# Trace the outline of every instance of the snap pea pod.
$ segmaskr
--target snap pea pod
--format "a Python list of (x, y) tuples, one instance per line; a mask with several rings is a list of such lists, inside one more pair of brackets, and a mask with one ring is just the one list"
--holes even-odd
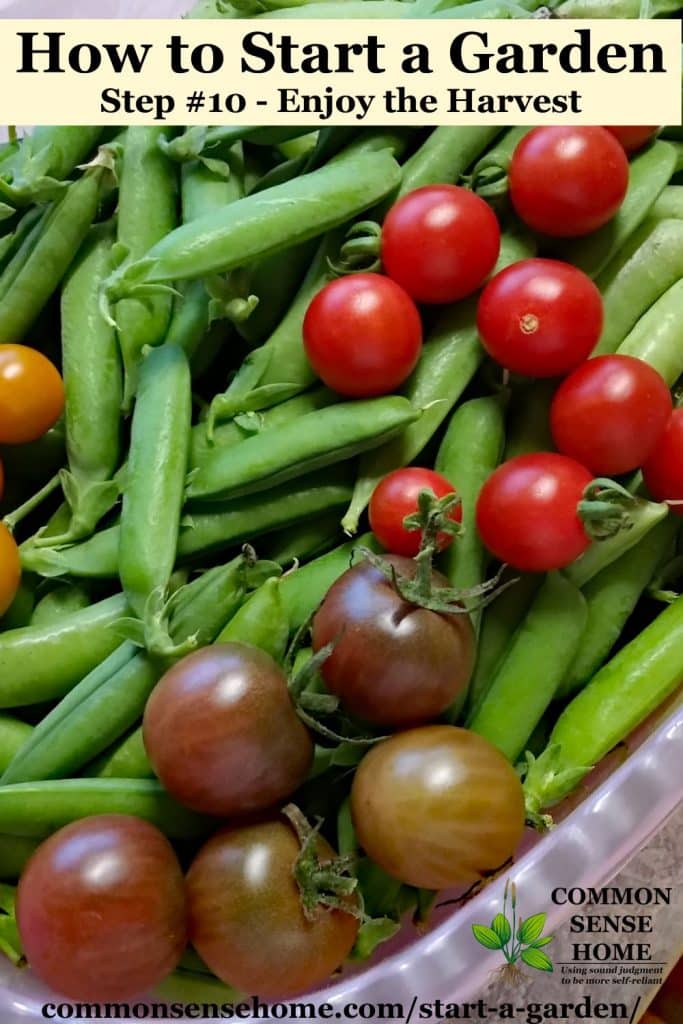
[(0, 631), (8, 631), (28, 625), (31, 621), (36, 601), (34, 584), (24, 573), (11, 605), (0, 619)]
[(94, 150), (103, 132), (102, 126), (39, 126), (3, 161), (0, 170), (0, 198), (18, 206), (26, 206), (58, 195), (60, 186), (78, 166), (83, 163)]
[(607, 18), (638, 19), (644, 16), (650, 18), (660, 17), (677, 11), (680, 7), (679, 0), (648, 0), (644, 9), (642, 0), (565, 0), (557, 6), (553, 5), (555, 17), (575, 19), (590, 18), (603, 19)]
[(0, 772), (4, 772), (11, 760), (26, 742), (33, 732), (32, 726), (16, 718), (0, 713)]
[(60, 621), (65, 615), (69, 615), (85, 609), (91, 605), (91, 598), (85, 586), (73, 583), (59, 585), (39, 600), (36, 605), (30, 620), (33, 627), (46, 627)]
[(315, 518), (302, 521), (289, 527), (285, 530), (275, 534), (263, 545), (258, 546), (261, 553), (284, 567), (299, 561), (306, 561), (324, 552), (341, 540), (339, 517), (338, 512), (329, 512)]
[(658, 371), (670, 387), (673, 385), (683, 372), (683, 347), (680, 342), (681, 332), (681, 317), (683, 313), (683, 278), (671, 286), (647, 311), (638, 321), (617, 349), (618, 354), (634, 356), (648, 363)]
[(372, 205), (394, 188), (400, 180), (400, 169), (393, 157), (383, 151), (333, 163), (294, 180), (249, 196), (217, 213), (176, 228), (149, 249), (144, 258), (113, 274), (110, 279), (109, 298), (112, 302), (147, 285), (194, 278), (214, 273), (223, 273), (277, 251), (303, 242), (345, 222)]
[[(453, 485), (461, 500), (463, 534), (456, 538), (440, 559), (440, 567), (455, 588), (469, 589), (479, 585), (484, 581), (488, 558), (477, 532), (475, 518), (476, 503), (481, 487), (499, 463), (504, 443), (504, 422), (503, 405), (499, 397), (483, 397), (470, 400), (457, 409), (451, 419), (437, 454), (435, 464), (436, 471), (443, 474)], [(478, 632), (481, 612), (474, 609), (469, 616)]]
[[(391, 442), (365, 455), (360, 462), (359, 472), (352, 500), (342, 522), (343, 529), (350, 534), (357, 532), (359, 520), (377, 484), (391, 470), (408, 465), (424, 448), (460, 397), (481, 363), (484, 355), (479, 341), (476, 323), (476, 298), (449, 307), (438, 319), (424, 345), (418, 364), (403, 388), (403, 392), (413, 405), (424, 410), (421, 417)], [(533, 253), (530, 239), (506, 233), (502, 238), (501, 251), (497, 266), (498, 270)]]
[(257, 434), (232, 447), (214, 449), (191, 476), (186, 495), (191, 499), (215, 500), (227, 497), (237, 497), (265, 490), (312, 470), (345, 460), (371, 448), (376, 447), (405, 430), (407, 426), (419, 418), (421, 411), (400, 395), (339, 403), (281, 425), (278, 429)]
[(675, 167), (676, 157), (674, 148), (665, 141), (657, 140), (641, 152), (635, 155), (629, 164), (629, 183), (625, 198), (615, 217), (601, 229), (581, 238), (563, 241), (560, 258), (573, 264), (593, 278), (599, 274), (646, 217), (657, 198), (668, 183)]
[[(215, 506), (212, 512), (195, 512), (186, 518), (180, 532), (178, 554), (180, 559), (189, 559), (212, 551), (223, 550), (241, 541), (252, 540), (262, 534), (277, 530), (334, 508), (340, 509), (348, 502), (352, 487), (351, 467), (334, 466), (333, 470), (315, 473), (296, 481), (295, 486), (288, 484), (254, 496)], [(85, 542), (61, 549), (34, 549), (27, 547), (21, 551), (23, 566), (45, 576), (69, 575), (84, 578), (117, 578), (118, 571), (119, 526), (114, 526), (97, 533)]]
[(4, 271), (7, 266), (18, 254), (22, 252), (22, 262), (26, 260), (31, 251), (30, 247), (24, 245), (28, 236), (35, 231), (35, 238), (39, 237), (39, 229), (37, 225), (49, 215), (49, 208), (35, 206), (27, 210), (17, 222), (7, 220), (2, 222), (4, 231), (0, 241), (0, 270), (3, 274), (1, 282), (4, 278)]
[(434, 129), (419, 149), (405, 162), (399, 192), (399, 197), (417, 188), (432, 184), (445, 183), (456, 183), (468, 168), (502, 131), (501, 127), (497, 126), (441, 126)]
[(15, 707), (39, 703), (60, 698), (114, 650), (121, 643), (117, 628), (120, 618), (128, 613), (125, 598), (119, 594), (63, 618), (46, 627), (28, 626), (0, 634), (0, 707)]
[[(173, 231), (176, 225), (176, 184), (173, 166), (159, 148), (159, 140), (169, 135), (169, 129), (155, 126), (130, 126), (124, 138), (117, 222), (118, 247), (125, 256), (124, 266), (141, 258), (153, 246)], [(124, 392), (122, 406), (125, 411), (130, 410), (137, 385), (138, 364), (145, 346), (159, 344), (163, 339), (170, 320), (172, 301), (170, 293), (146, 295), (144, 302), (137, 298), (128, 298), (117, 304), (114, 314), (124, 369)]]
[(31, 238), (26, 259), (6, 289), (2, 283), (12, 266), (6, 268), (0, 280), (0, 343), (11, 343), (23, 339), (66, 272), (95, 218), (103, 188), (108, 185), (111, 172), (111, 160), (106, 151), (102, 151), (97, 159), (79, 180), (68, 186), (61, 198), (53, 203), (44, 219), (39, 222), (40, 228), (35, 241)]
[(151, 780), (133, 780), (81, 778), (39, 781), (0, 787), (0, 828), (8, 835), (43, 838), (72, 822), (97, 814), (126, 814), (149, 821), (171, 839), (195, 839), (210, 833), (216, 827), (214, 822), (180, 806), (166, 793), (158, 782)]
[(679, 219), (683, 218), (683, 185), (669, 185), (662, 191), (652, 207), (649, 215), (651, 218), (664, 220), (670, 218)]
[(589, 681), (607, 657), (644, 590), (655, 574), (674, 541), (679, 523), (674, 517), (670, 516), (655, 527), (636, 545), (587, 583), (582, 590), (587, 604), (588, 618), (575, 658), (558, 691), (558, 698), (572, 695)]
[(18, 879), (26, 863), (38, 847), (38, 841), (25, 837), (6, 835), (0, 835), (0, 879), (8, 881), (14, 881)]
[(26, 214), (17, 227), (17, 231), (6, 237), (5, 250), (0, 279), (0, 299), (4, 298), (27, 264), (47, 225), (54, 211), (55, 203), (48, 206), (31, 211)]
[(475, 709), (468, 723), (468, 728), (487, 739), (514, 762), (524, 750), (531, 735), (556, 693), (578, 649), (587, 619), (586, 602), (580, 590), (560, 574), (550, 573), (542, 585), (497, 669), (487, 693)]
[(155, 591), (165, 591), (175, 564), (185, 478), (188, 462), (191, 415), (191, 380), (187, 359), (181, 348), (165, 345), (151, 351), (144, 360), (140, 373), (138, 395), (132, 422), (131, 441), (124, 487), (120, 529), (119, 572), (124, 591), (135, 614), (142, 618), (149, 597)]
[(251, 347), (261, 344), (277, 326), (302, 282), (317, 249), (317, 239), (312, 238), (302, 243), (265, 257), (244, 272), (248, 283), (245, 291), (259, 298), (258, 305), (244, 321), (238, 320), (235, 329)]
[(554, 445), (550, 429), (550, 406), (557, 384), (553, 381), (537, 380), (532, 384), (525, 382), (513, 389), (508, 418), (508, 431), (505, 446), (504, 457), (506, 461), (519, 455), (554, 450)]
[(246, 140), (254, 145), (273, 146), (309, 133), (311, 128), (295, 126), (269, 127), (249, 126), (232, 126), (224, 125), (212, 127), (193, 126), (173, 138), (163, 135), (159, 140), (159, 146), (166, 156), (175, 161), (183, 163), (202, 157), (224, 157), (226, 150), (230, 151), (235, 144)]
[(650, 502), (643, 499), (638, 499), (636, 505), (629, 510), (630, 526), (611, 537), (593, 542), (579, 558), (569, 566), (562, 570), (563, 575), (572, 581), (576, 586), (583, 587), (587, 582), (633, 547), (670, 513), (666, 504)]
[(142, 728), (140, 725), (83, 770), (83, 775), (91, 777), (104, 778), (154, 778), (155, 774), (146, 753), (143, 736)]
[(533, 129), (525, 126), (508, 129), (495, 145), (479, 158), (473, 167), (469, 176), (469, 185), (472, 190), (488, 200), (494, 200), (507, 193), (508, 184), (507, 175), (509, 165), (516, 147), (523, 137)]
[(280, 580), (276, 577), (271, 577), (258, 588), (237, 611), (225, 626), (217, 638), (216, 643), (240, 642), (251, 645), (267, 652), (277, 663), (282, 661), (286, 651), (289, 634), (289, 621), (280, 594)]
[(570, 793), (597, 763), (678, 688), (683, 677), (683, 598), (679, 598), (660, 613), (657, 618), (616, 654), (569, 704), (557, 720), (545, 750), (529, 767), (524, 784), (528, 816), (533, 820), (537, 819), (539, 812), (554, 805)]
[(652, 224), (650, 218), (644, 225), (645, 237), (641, 239), (639, 231), (633, 238), (639, 243), (633, 252), (628, 245), (608, 265), (595, 281), (603, 294), (604, 324), (599, 341), (592, 354), (597, 355), (615, 352), (624, 341), (642, 316), (683, 276), (683, 220), (667, 219)]
[(290, 623), (290, 629), (295, 630), (305, 623), (323, 599), (330, 586), (350, 567), (355, 548), (364, 547), (376, 552), (381, 550), (373, 534), (368, 533), (352, 541), (348, 542), (310, 562), (287, 573), (281, 578), (280, 595)]

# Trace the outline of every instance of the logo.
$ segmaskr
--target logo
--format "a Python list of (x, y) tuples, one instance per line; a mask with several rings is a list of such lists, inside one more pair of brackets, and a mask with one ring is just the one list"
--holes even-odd
[[(502, 979), (512, 983), (518, 982), (524, 974), (519, 962), (538, 971), (553, 972), (555, 966), (544, 948), (553, 941), (554, 935), (543, 935), (547, 914), (538, 913), (526, 918), (518, 915), (516, 883), (507, 882), (505, 888), (502, 912), (496, 915), (489, 926), (478, 924), (472, 926), (474, 937), (479, 944), (490, 950), (499, 950), (506, 961), (496, 972)], [(508, 897), (510, 904), (508, 917)]]

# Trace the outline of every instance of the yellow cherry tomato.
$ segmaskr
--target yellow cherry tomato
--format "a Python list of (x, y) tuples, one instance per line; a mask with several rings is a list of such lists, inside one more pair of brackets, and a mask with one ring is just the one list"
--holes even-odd
[(0, 522), (0, 616), (4, 614), (13, 601), (19, 586), (21, 575), (21, 569), (20, 558), (17, 545), (10, 532), (4, 524)]

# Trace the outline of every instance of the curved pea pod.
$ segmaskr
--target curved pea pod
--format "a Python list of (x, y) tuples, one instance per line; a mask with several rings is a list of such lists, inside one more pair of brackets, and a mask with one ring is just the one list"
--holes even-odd
[(215, 829), (215, 822), (181, 807), (163, 789), (160, 783), (152, 780), (132, 780), (79, 778), (32, 782), (0, 787), (0, 828), (8, 835), (43, 838), (72, 822), (97, 814), (128, 814), (148, 821), (172, 839), (187, 839), (200, 838)]
[[(480, 344), (476, 324), (476, 299), (472, 298), (447, 308), (437, 321), (424, 344), (419, 362), (403, 388), (403, 393), (416, 406), (424, 410), (421, 417), (392, 441), (361, 458), (358, 477), (352, 500), (342, 522), (343, 529), (350, 534), (357, 532), (359, 520), (377, 484), (389, 471), (408, 465), (426, 446), (460, 397), (483, 360), (484, 353)], [(532, 254), (532, 241), (509, 234), (503, 236), (497, 270)]]
[(583, 590), (587, 605), (588, 618), (576, 656), (558, 692), (558, 698), (570, 696), (586, 684), (606, 659), (643, 592), (654, 576), (674, 541), (679, 523), (674, 517), (669, 516), (648, 533), (640, 542), (587, 583)]
[(542, 585), (496, 671), (487, 694), (474, 710), (468, 723), (468, 728), (487, 739), (513, 762), (523, 752), (531, 735), (556, 693), (578, 649), (587, 618), (586, 602), (579, 589), (559, 574), (550, 572)]
[[(140, 725), (111, 748), (85, 768), (82, 774), (89, 777), (106, 778), (154, 778), (155, 774), (145, 750), (142, 728)], [(0, 837), (0, 850), (2, 841)]]
[(668, 185), (660, 194), (650, 211), (649, 217), (656, 220), (677, 219), (683, 219), (683, 185)]
[[(455, 588), (470, 589), (484, 582), (488, 557), (477, 532), (475, 516), (476, 504), (481, 487), (499, 463), (505, 439), (503, 405), (499, 397), (482, 397), (465, 402), (453, 415), (438, 451), (435, 463), (436, 471), (443, 474), (453, 485), (461, 501), (463, 531), (440, 557), (440, 567)], [(474, 609), (469, 615), (477, 631), (481, 612)]]
[(338, 512), (328, 512), (313, 518), (301, 521), (274, 535), (258, 548), (262, 554), (283, 566), (309, 560), (331, 548), (342, 540)]
[(0, 772), (4, 772), (7, 766), (15, 755), (27, 741), (33, 732), (32, 726), (20, 720), (4, 714), (0, 714)]
[(117, 628), (121, 618), (128, 612), (124, 596), (119, 594), (65, 617), (46, 628), (29, 626), (0, 634), (0, 707), (16, 707), (58, 699), (112, 652), (121, 643)]
[(65, 274), (96, 216), (103, 189), (108, 186), (111, 179), (111, 157), (107, 150), (102, 150), (95, 161), (79, 180), (68, 186), (61, 197), (53, 203), (36, 227), (36, 237), (29, 236), (24, 246), (24, 257), (20, 266), (7, 265), (0, 279), (0, 343), (10, 343), (22, 340)]
[(284, 608), (280, 593), (280, 580), (276, 577), (271, 577), (254, 592), (228, 622), (216, 639), (216, 643), (238, 642), (251, 645), (267, 652), (276, 662), (281, 662), (285, 655), (289, 634), (289, 619)]
[(0, 835), (0, 879), (7, 881), (14, 881), (18, 879), (22, 872), (25, 865), (39, 845), (37, 840), (19, 836)]
[[(159, 139), (167, 136), (170, 130), (162, 127), (130, 126), (125, 133), (120, 178), (117, 224), (117, 249), (125, 267), (142, 257), (152, 247), (176, 227), (176, 180), (173, 166), (159, 148)], [(168, 292), (146, 296), (142, 302), (139, 298), (129, 298), (117, 304), (114, 314), (125, 374), (122, 407), (128, 412), (137, 388), (138, 366), (145, 346), (159, 344), (163, 339), (169, 323), (172, 305), (172, 296)]]
[[(595, 281), (603, 295), (604, 327), (592, 356), (615, 352), (625, 341), (638, 322), (659, 299), (683, 277), (683, 220), (665, 219), (654, 223), (649, 217), (627, 246), (618, 253)], [(657, 323), (661, 319), (658, 312)]]
[(103, 132), (103, 127), (75, 126), (39, 126), (28, 136), (23, 139), (20, 145), (3, 160), (0, 166), (0, 198), (16, 206), (24, 206), (54, 198), (59, 195), (64, 186), (64, 181), (94, 150)]
[(657, 618), (616, 654), (566, 707), (555, 724), (546, 748), (537, 760), (530, 760), (524, 786), (528, 818), (538, 822), (540, 812), (558, 802), (574, 790), (595, 764), (626, 737), (678, 688), (683, 677), (683, 598), (679, 598), (660, 613)]
[(593, 541), (587, 550), (573, 563), (562, 570), (562, 574), (577, 586), (582, 587), (590, 580), (632, 548), (669, 515), (668, 505), (661, 503), (656, 503), (637, 498), (634, 504), (629, 510), (629, 527), (608, 538)]
[(193, 500), (215, 500), (229, 497), (233, 498), (265, 490), (310, 471), (343, 461), (371, 448), (376, 447), (403, 431), (420, 417), (421, 412), (404, 397), (390, 396), (336, 404), (284, 424), (277, 429), (252, 436), (236, 446), (225, 449), (215, 449), (194, 472), (188, 485), (187, 496)]
[(131, 442), (123, 492), (120, 532), (119, 569), (122, 585), (132, 609), (138, 617), (143, 617), (147, 600), (154, 591), (165, 591), (175, 564), (185, 478), (188, 462), (191, 415), (191, 381), (188, 361), (181, 349), (166, 345), (149, 352), (141, 368), (138, 395), (132, 422)]
[(683, 371), (683, 346), (681, 342), (681, 319), (683, 315), (683, 279), (680, 279), (665, 292), (641, 317), (617, 349), (618, 354), (634, 356), (648, 363), (658, 371), (671, 388)]
[(629, 165), (629, 181), (627, 193), (618, 212), (604, 227), (589, 235), (571, 240), (564, 240), (558, 257), (571, 263), (592, 277), (597, 276), (645, 219), (656, 200), (671, 178), (676, 162), (675, 149), (665, 141), (658, 140), (634, 156)]
[[(119, 526), (115, 525), (99, 531), (88, 539), (63, 548), (38, 547), (30, 540), (20, 546), (20, 556), (23, 569), (48, 578), (56, 578), (67, 575), (85, 579), (117, 579), (119, 574)], [(68, 527), (68, 511), (60, 526)]]
[(64, 617), (78, 612), (90, 606), (92, 602), (88, 590), (82, 585), (75, 583), (59, 584), (38, 601), (31, 617), (30, 623), (34, 628), (50, 626), (59, 621)]

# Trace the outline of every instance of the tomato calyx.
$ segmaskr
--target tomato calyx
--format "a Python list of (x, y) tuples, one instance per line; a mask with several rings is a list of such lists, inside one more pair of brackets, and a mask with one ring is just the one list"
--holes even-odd
[(356, 861), (353, 855), (337, 856), (325, 862), (321, 861), (318, 852), (318, 839), (323, 819), (318, 819), (315, 826), (311, 825), (301, 810), (295, 804), (289, 803), (281, 811), (296, 833), (301, 849), (294, 866), (293, 874), (299, 890), (304, 915), (310, 921), (315, 920), (322, 910), (340, 910), (360, 919), (364, 917), (360, 904), (351, 898), (357, 891), (358, 879), (351, 873)]
[(337, 276), (355, 273), (364, 273), (379, 272), (381, 267), (381, 239), (382, 229), (380, 224), (374, 221), (368, 220), (358, 222), (349, 229), (341, 246), (337, 260), (328, 257), (328, 265), (331, 271)]
[(639, 500), (625, 488), (609, 478), (596, 478), (586, 488), (582, 498), (577, 507), (578, 514), (582, 521), (587, 534), (593, 540), (603, 540), (614, 536), (623, 530), (631, 529), (633, 522), (630, 513)]
[(210, 297), (209, 308), (209, 325), (217, 320), (226, 319), (235, 324), (245, 323), (259, 304), (259, 297), (250, 291), (250, 282), (248, 272), (240, 268), (225, 275), (215, 274), (205, 279), (206, 288)]

